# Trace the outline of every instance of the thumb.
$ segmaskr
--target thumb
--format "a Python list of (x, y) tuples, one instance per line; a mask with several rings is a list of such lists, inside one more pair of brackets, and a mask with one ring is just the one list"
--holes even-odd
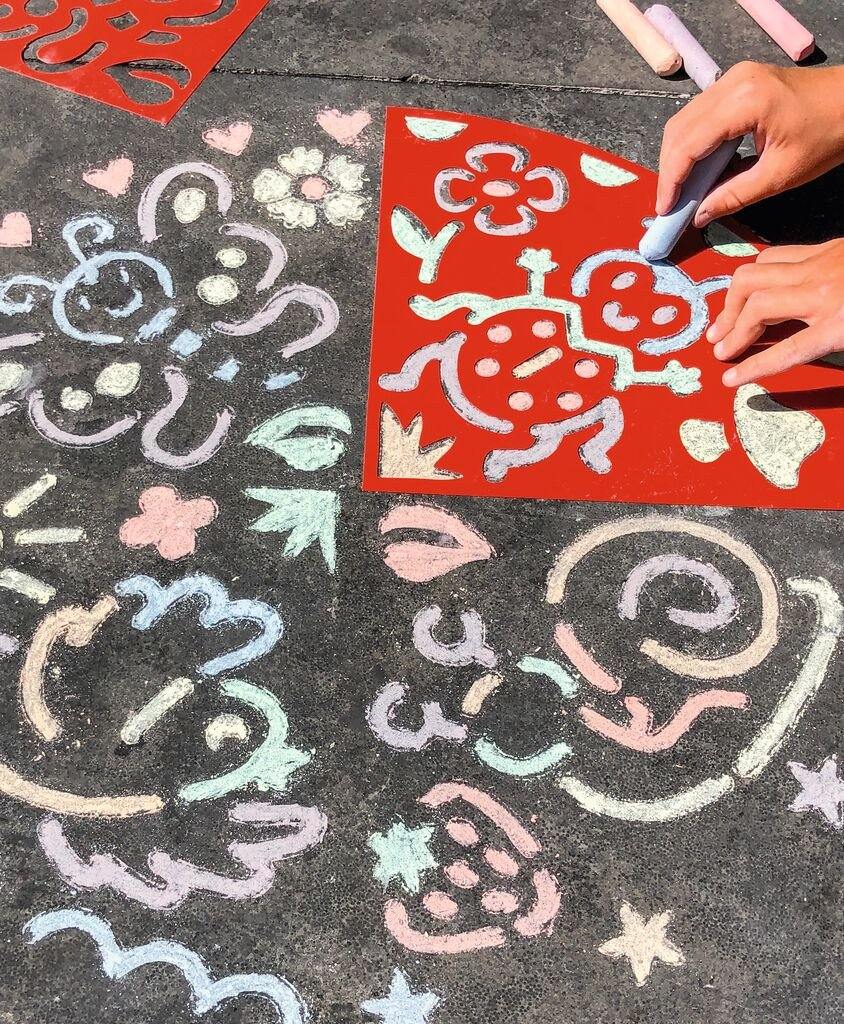
[(696, 227), (701, 228), (712, 221), (735, 213), (745, 207), (768, 197), (779, 191), (769, 170), (765, 165), (764, 157), (757, 160), (743, 161), (737, 172), (724, 180), (703, 200), (695, 216), (694, 223)]

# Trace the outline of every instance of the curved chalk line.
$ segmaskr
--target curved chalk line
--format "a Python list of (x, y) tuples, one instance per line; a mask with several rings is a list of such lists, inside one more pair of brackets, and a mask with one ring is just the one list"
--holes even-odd
[(152, 462), (173, 469), (184, 470), (203, 464), (213, 457), (225, 441), (233, 416), (232, 410), (227, 407), (217, 414), (215, 425), (205, 440), (189, 452), (179, 455), (163, 449), (159, 444), (158, 439), (163, 430), (172, 422), (187, 398), (189, 383), (184, 373), (178, 367), (165, 367), (162, 372), (170, 394), (168, 402), (152, 416), (143, 427), (141, 435), (141, 450), (145, 457)]
[(446, 718), (439, 702), (425, 702), (421, 705), (422, 725), (416, 730), (394, 725), (392, 721), (397, 710), (405, 701), (409, 688), (397, 682), (388, 682), (380, 691), (366, 713), (366, 720), (374, 735), (394, 749), (420, 751), (437, 739), (460, 743), (466, 739), (468, 730), (466, 726)]
[(485, 625), (479, 613), (473, 609), (460, 613), (460, 619), (464, 632), (463, 639), (453, 643), (443, 643), (434, 638), (433, 631), (442, 619), (442, 609), (435, 604), (418, 611), (413, 620), (412, 637), (415, 648), (425, 659), (437, 664), (453, 667), (465, 666), (476, 663), (488, 668), (494, 667), (497, 663), (497, 656), (486, 642), (486, 632)]

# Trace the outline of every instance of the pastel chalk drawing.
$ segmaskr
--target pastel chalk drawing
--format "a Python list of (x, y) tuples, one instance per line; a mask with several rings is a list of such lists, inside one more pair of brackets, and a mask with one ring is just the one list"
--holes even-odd
[(197, 530), (208, 526), (217, 518), (218, 508), (213, 499), (206, 497), (184, 500), (175, 488), (167, 486), (148, 487), (138, 498), (140, 514), (123, 521), (119, 531), (119, 537), (122, 543), (131, 548), (154, 546), (163, 558), (173, 561), (183, 558), (196, 552)]
[(303, 489), (284, 489), (265, 487), (247, 488), (244, 493), (247, 497), (266, 503), (271, 507), (250, 524), (248, 528), (259, 533), (288, 533), (282, 552), (283, 558), (295, 558), (314, 544), (318, 544), (327, 568), (332, 575), (336, 572), (337, 551), (336, 534), (340, 508), (339, 497), (335, 491)]
[(93, 396), (88, 392), (81, 389), (77, 389), (66, 387), (61, 392), (59, 401), (62, 408), (71, 412), (83, 412), (93, 403)]
[(56, 934), (69, 930), (81, 932), (93, 940), (100, 954), (103, 973), (111, 979), (121, 981), (134, 971), (146, 965), (164, 964), (175, 968), (189, 985), (194, 1015), (200, 1016), (229, 1000), (241, 1000), (245, 997), (257, 997), (269, 1003), (278, 1021), (284, 1024), (305, 1024), (308, 1015), (306, 1006), (295, 988), (285, 979), (269, 974), (234, 974), (214, 981), (200, 956), (184, 945), (168, 940), (155, 940), (140, 946), (121, 948), (109, 924), (90, 911), (66, 908), (37, 914), (24, 925), (24, 936), (28, 944), (32, 945)]
[(797, 812), (812, 810), (817, 811), (820, 816), (836, 830), (844, 829), (844, 782), (838, 772), (836, 755), (829, 755), (819, 766), (817, 770), (812, 770), (802, 763), (794, 761), (788, 762), (788, 767), (800, 787), (800, 791), (789, 806), (790, 810)]
[(434, 992), (413, 991), (407, 976), (402, 969), (395, 967), (387, 994), (382, 997), (365, 1000), (360, 1005), (361, 1010), (368, 1015), (379, 1018), (383, 1024), (428, 1024), (441, 1000)]
[(821, 447), (827, 435), (822, 422), (812, 414), (801, 410), (790, 410), (771, 398), (767, 390), (758, 384), (745, 384), (736, 391), (734, 411), (737, 430), (747, 456), (758, 470), (777, 487), (792, 489), (798, 487), (800, 471), (806, 459)]
[(207, 145), (228, 155), (239, 156), (244, 152), (253, 134), (253, 127), (250, 123), (240, 121), (229, 124), (226, 128), (211, 128), (202, 133), (203, 140)]
[(485, 561), (495, 557), (496, 552), (490, 542), (475, 529), (452, 512), (438, 506), (419, 503), (415, 505), (395, 505), (378, 521), (379, 534), (390, 534), (394, 530), (413, 530), (414, 534), (426, 532), (450, 543), (436, 543), (416, 540), (392, 541), (384, 549), (384, 562), (400, 579), (415, 583), (427, 583), (472, 562)]
[(344, 411), (335, 407), (314, 405), (292, 407), (266, 420), (250, 432), (244, 443), (267, 449), (282, 459), (291, 467), (301, 471), (312, 472), (333, 466), (344, 456), (346, 445), (343, 436), (352, 434), (351, 420)]
[(461, 743), (467, 738), (468, 730), (464, 724), (447, 719), (439, 702), (426, 702), (421, 705), (422, 723), (417, 729), (399, 725), (395, 721), (396, 714), (407, 698), (409, 688), (399, 683), (391, 682), (384, 685), (366, 711), (366, 720), (374, 735), (393, 749), (421, 751), (436, 740), (440, 740)]
[[(784, 471), (769, 473), (732, 423), (750, 420), (721, 380), (724, 369), (702, 337), (722, 307), (732, 273), (764, 247), (720, 225), (676, 260), (646, 258), (639, 249), (643, 221), (651, 211), (654, 178), (647, 169), (561, 136), (473, 115), (395, 108), (387, 111), (364, 466), (364, 489), (391, 492), (621, 501), (762, 507), (839, 507), (843, 499), (830, 491), (844, 415), (822, 396), (837, 384), (824, 367), (803, 368), (775, 394), (784, 426), (789, 411), (804, 415), (793, 423), (807, 445), (824, 436), (808, 453), (799, 443)], [(595, 240), (596, 207), (613, 211), (614, 245)], [(641, 425), (657, 419), (667, 427), (643, 446)], [(440, 136), (424, 135), (438, 120), (446, 123)], [(777, 424), (767, 421), (773, 450)], [(680, 456), (684, 472), (667, 471)], [(755, 472), (747, 472), (748, 445)]]
[(0, 221), (0, 248), (10, 248), (27, 247), (32, 245), (32, 228), (28, 217), (23, 211), (14, 211), (4, 215)]
[(128, 746), (139, 744), (145, 735), (157, 722), (171, 711), (181, 700), (194, 692), (195, 686), (191, 680), (186, 678), (176, 678), (159, 690), (141, 709), (129, 716), (120, 732), (120, 741)]
[(358, 146), (362, 144), (361, 135), (373, 119), (367, 110), (359, 109), (344, 113), (335, 108), (325, 108), (317, 113), (316, 120), (317, 125), (343, 147)]
[(619, 911), (622, 927), (622, 934), (605, 942), (598, 948), (598, 952), (609, 958), (627, 960), (634, 977), (636, 985), (640, 987), (648, 982), (656, 960), (670, 967), (682, 967), (686, 962), (685, 954), (666, 935), (673, 916), (669, 910), (646, 919), (627, 902), (623, 902)]
[(172, 423), (187, 399), (190, 385), (188, 378), (178, 367), (165, 367), (162, 372), (170, 396), (167, 402), (146, 421), (141, 432), (141, 450), (148, 460), (171, 469), (185, 470), (203, 464), (213, 457), (226, 440), (233, 417), (233, 411), (227, 407), (216, 413), (214, 426), (204, 439), (188, 452), (177, 454), (162, 447), (159, 442), (160, 435)]
[(206, 208), (207, 198), (205, 191), (195, 187), (181, 189), (173, 199), (172, 208), (175, 217), (180, 224), (190, 224), (198, 220)]
[(430, 116), (423, 117), (407, 115), (404, 119), (407, 129), (417, 138), (425, 141), (438, 142), (448, 140), (458, 135), (469, 126), (466, 122)]
[[(556, 877), (546, 868), (533, 868), (530, 862), (542, 851), (539, 842), (500, 802), (477, 788), (457, 782), (437, 784), (417, 801), (430, 812), (447, 809), (460, 800), (472, 814), (480, 815), (480, 823), (506, 839), (521, 862), (496, 845), (492, 860), (503, 866), (508, 878), (514, 879), (524, 863), (525, 893), (503, 893), (496, 886), (479, 894), (481, 905), (498, 923), (460, 929), (458, 902), (436, 887), (436, 878), (423, 896), (422, 908), (434, 922), (433, 931), (422, 930), (412, 923), (410, 910), (403, 897), (387, 896), (384, 908), (384, 924), (394, 939), (411, 952), (432, 955), (454, 955), (503, 946), (508, 942), (508, 927), (520, 938), (534, 938), (550, 934), (561, 907), (561, 895)], [(394, 823), (387, 832), (374, 835), (369, 842), (377, 857), (374, 873), (386, 891), (396, 879), (401, 882), (406, 893), (419, 894), (423, 881), (441, 869), (450, 884), (473, 894), (480, 883), (480, 876), (464, 858), (440, 866), (429, 850), (436, 826), (426, 825), (413, 829), (399, 821)], [(480, 844), (478, 828), (471, 822), (451, 819), (440, 827), (448, 835), (458, 834), (457, 841), (467, 848), (474, 848), (480, 858), (487, 852)]]
[(485, 624), (477, 611), (473, 609), (460, 613), (459, 617), (464, 633), (462, 639), (451, 642), (440, 642), (434, 635), (434, 630), (442, 620), (443, 612), (439, 606), (433, 605), (420, 610), (414, 618), (412, 631), (413, 645), (422, 656), (431, 662), (452, 667), (476, 664), (491, 668), (497, 664), (497, 656), (491, 647), (487, 644)]
[(252, 624), (256, 630), (255, 635), (244, 645), (207, 661), (197, 668), (202, 675), (216, 676), (243, 666), (264, 656), (272, 650), (281, 638), (283, 631), (283, 621), (278, 611), (267, 603), (252, 599), (232, 599), (226, 587), (211, 576), (197, 573), (185, 576), (164, 586), (147, 575), (136, 575), (118, 582), (114, 589), (119, 597), (140, 597), (143, 606), (133, 615), (132, 624), (135, 629), (146, 631), (156, 626), (176, 605), (191, 600), (198, 606), (198, 621), (203, 628), (214, 630), (223, 625)]
[(133, 161), (126, 157), (120, 157), (109, 162), (106, 167), (92, 169), (82, 174), (83, 182), (94, 188), (105, 192), (115, 198), (125, 195), (128, 191), (134, 174), (134, 166)]
[(336, 155), (326, 159), (321, 149), (298, 146), (277, 158), (278, 168), (263, 168), (251, 184), (254, 200), (265, 207), (269, 217), (280, 220), (286, 229), (312, 229), (316, 226), (318, 210), (330, 225), (343, 228), (362, 220), (370, 201), (363, 193), (365, 181), (364, 165), (350, 160), (344, 155)]

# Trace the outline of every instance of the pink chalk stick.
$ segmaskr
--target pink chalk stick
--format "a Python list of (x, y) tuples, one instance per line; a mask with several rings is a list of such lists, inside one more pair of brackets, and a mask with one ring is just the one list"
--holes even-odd
[(702, 91), (721, 76), (721, 69), (693, 35), (679, 17), (667, 5), (655, 4), (645, 10), (645, 16), (648, 20), (679, 53), (683, 61), (684, 68), (689, 76)]
[(680, 55), (630, 0), (595, 0), (600, 8), (658, 75), (663, 76), (671, 75), (679, 69), (682, 63)]
[(795, 62), (801, 61), (815, 50), (815, 42), (813, 35), (791, 14), (776, 0), (736, 0), (739, 4), (782, 49)]

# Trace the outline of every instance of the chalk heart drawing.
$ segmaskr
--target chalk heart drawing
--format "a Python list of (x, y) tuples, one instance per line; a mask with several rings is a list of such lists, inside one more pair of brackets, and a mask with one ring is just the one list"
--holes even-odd
[(360, 137), (365, 128), (371, 123), (372, 117), (366, 110), (355, 110), (348, 113), (342, 113), (336, 108), (319, 111), (316, 118), (317, 124), (340, 145), (345, 146), (360, 144)]
[(205, 131), (202, 136), (205, 143), (211, 147), (229, 155), (238, 156), (242, 154), (250, 141), (253, 133), (253, 126), (247, 122), (235, 122), (222, 129), (218, 128), (212, 128)]
[[(534, 939), (550, 935), (562, 907), (562, 894), (556, 876), (546, 867), (536, 866), (542, 847), (535, 837), (504, 805), (484, 791), (460, 782), (439, 783), (417, 800), (423, 812), (439, 819), (411, 829), (402, 822), (394, 822), (385, 832), (372, 834), (368, 845), (374, 857), (373, 874), (385, 890), (384, 923), (392, 938), (412, 953), (434, 955), (458, 955), (503, 946), (512, 939)], [(480, 905), (491, 923), (478, 927), (461, 924), (460, 894), (469, 907)]]
[[(374, 694), (365, 716), (375, 738), (397, 752), (423, 751), (433, 744), (461, 744), (492, 772), (518, 778), (547, 776), (570, 798), (591, 813), (627, 821), (661, 823), (697, 813), (756, 779), (785, 747), (825, 683), (844, 628), (844, 607), (831, 582), (821, 577), (787, 577), (784, 597), (770, 569), (745, 541), (709, 524), (672, 516), (648, 515), (615, 519), (578, 534), (557, 552), (547, 578), (545, 600), (555, 620), (540, 643), (548, 653), (519, 655), (514, 666), (499, 664), (499, 652), (490, 645), (483, 616), (473, 607), (452, 613), (446, 626), (443, 611), (421, 592), (409, 639), (422, 661), (461, 670), (473, 666), (474, 677), (464, 694), (459, 716), (449, 717), (438, 702), (416, 703), (404, 681), (392, 680)], [(405, 532), (383, 550), (384, 563), (400, 580), (423, 586), (450, 572), (467, 583), (473, 564), (493, 557), (494, 551), (476, 527), (434, 505), (394, 505), (378, 525), (381, 533)], [(612, 743), (633, 759), (683, 758), (695, 766), (694, 734), (716, 735), (724, 715), (758, 722), (736, 749), (725, 749), (714, 773), (709, 755), (700, 767), (689, 767), (684, 782), (642, 787), (589, 781), (588, 756), (597, 743)], [(491, 706), (522, 692), (527, 676), (551, 686), (561, 703), (563, 729), (554, 740), (530, 754), (517, 754), (498, 742), (486, 722)], [(810, 616), (810, 624), (801, 635), (802, 655), (794, 678), (772, 693), (771, 680), (780, 638), (799, 620), (801, 604)], [(624, 628), (633, 647), (621, 670), (604, 663), (583, 637), (608, 632), (606, 600), (611, 600), (614, 637)], [(694, 585), (699, 597), (670, 604), (660, 614), (686, 634), (685, 642), (666, 643), (653, 634), (659, 618), (655, 601), (669, 580)], [(661, 677), (660, 691), (667, 691), (667, 676), (679, 696), (674, 710), (657, 714), (641, 688), (655, 671)], [(615, 580), (591, 619), (579, 589), (587, 578)], [(625, 545), (628, 550), (622, 570), (610, 569)], [(734, 580), (749, 578), (755, 593), (740, 589)], [(750, 718), (751, 696), (762, 710)]]
[(83, 181), (92, 187), (105, 192), (114, 197), (122, 196), (128, 192), (134, 173), (134, 162), (125, 156), (111, 161), (103, 168), (96, 168), (83, 173)]
[(5, 214), (0, 222), (0, 247), (8, 248), (32, 246), (32, 231), (29, 219), (25, 213), (17, 211)]
[[(166, 789), (154, 792), (146, 782), (133, 791), (90, 795), (91, 781), (83, 776), (55, 786), (39, 782), (30, 770), (0, 762), (0, 795), (49, 813), (38, 825), (38, 838), (46, 857), (65, 880), (77, 889), (110, 889), (151, 908), (170, 910), (199, 891), (230, 899), (258, 898), (271, 888), (279, 864), (320, 844), (328, 826), (321, 809), (283, 801), (294, 776), (312, 760), (314, 752), (290, 742), (290, 722), (274, 689), (248, 681), (240, 672), (269, 653), (280, 640), (284, 627), (278, 610), (262, 601), (229, 595), (228, 589), (212, 577), (194, 573), (164, 585), (147, 576), (131, 576), (115, 585), (115, 596), (106, 593), (90, 606), (65, 605), (45, 614), (28, 643), (21, 645), (16, 657), (18, 691), (25, 725), (48, 748), (64, 735), (67, 727), (57, 712), (55, 665), (72, 677), (73, 651), (106, 641), (110, 624), (130, 611), (133, 630), (154, 631), (151, 640), (169, 635), (162, 622), (177, 608), (195, 613), (199, 626), (219, 636), (222, 653), (191, 669), (191, 676), (180, 676), (159, 684), (147, 684), (145, 696), (129, 692), (120, 734), (109, 745), (133, 748), (167, 730), (185, 732), (196, 713), (193, 704), (200, 692), (213, 695), (216, 715), (205, 723), (206, 759), (198, 759), (187, 778), (173, 779)], [(157, 848), (149, 853), (146, 870), (132, 868), (114, 853), (92, 850), (95, 823), (159, 814), (173, 805), (222, 816), (221, 835), (228, 822), (238, 838), (227, 847), (229, 866), (218, 871)]]

